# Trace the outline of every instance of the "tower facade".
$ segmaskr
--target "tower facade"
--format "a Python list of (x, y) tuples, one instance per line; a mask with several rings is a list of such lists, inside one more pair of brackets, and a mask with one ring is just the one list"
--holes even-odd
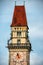
[(25, 7), (23, 6), (15, 6), (14, 11), (13, 17), (11, 25), (11, 37), (8, 41), (8, 46), (7, 47), (9, 51), (9, 65), (30, 65), (30, 56), (31, 46), (28, 35), (28, 28), (29, 30), (27, 23), (26, 16)]

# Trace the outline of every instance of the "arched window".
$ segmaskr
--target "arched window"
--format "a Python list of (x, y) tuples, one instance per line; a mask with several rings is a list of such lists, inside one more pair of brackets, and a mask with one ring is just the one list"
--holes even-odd
[(17, 41), (17, 45), (20, 45), (21, 42), (19, 38)]
[(21, 32), (19, 30), (17, 33), (17, 36), (21, 36)]

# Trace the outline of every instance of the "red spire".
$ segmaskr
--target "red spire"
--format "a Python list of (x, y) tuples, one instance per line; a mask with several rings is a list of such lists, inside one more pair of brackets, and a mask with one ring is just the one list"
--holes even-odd
[(18, 26), (27, 26), (27, 22), (26, 18), (25, 7), (23, 6), (15, 6), (13, 17), (11, 27)]

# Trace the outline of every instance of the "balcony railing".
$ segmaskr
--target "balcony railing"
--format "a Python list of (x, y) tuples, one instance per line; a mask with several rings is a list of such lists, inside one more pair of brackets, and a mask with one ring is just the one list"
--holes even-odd
[(31, 51), (31, 44), (27, 43), (29, 44), (25, 43), (18, 44), (16, 43), (12, 43), (14, 44), (10, 43), (9, 45), (9, 42), (7, 48), (12, 49), (10, 48), (14, 49), (12, 48), (17, 49), (29, 49), (27, 50)]
[(19, 43), (21, 44), (15, 43), (8, 43), (8, 45), (13, 46), (30, 46), (30, 44), (28, 43)]

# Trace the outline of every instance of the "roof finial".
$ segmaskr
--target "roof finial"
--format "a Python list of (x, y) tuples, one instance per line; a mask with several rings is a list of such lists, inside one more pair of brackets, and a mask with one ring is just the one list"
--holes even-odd
[(25, 0), (24, 2), (24, 7), (25, 5)]
[(16, 0), (15, 2), (15, 7), (16, 5)]

